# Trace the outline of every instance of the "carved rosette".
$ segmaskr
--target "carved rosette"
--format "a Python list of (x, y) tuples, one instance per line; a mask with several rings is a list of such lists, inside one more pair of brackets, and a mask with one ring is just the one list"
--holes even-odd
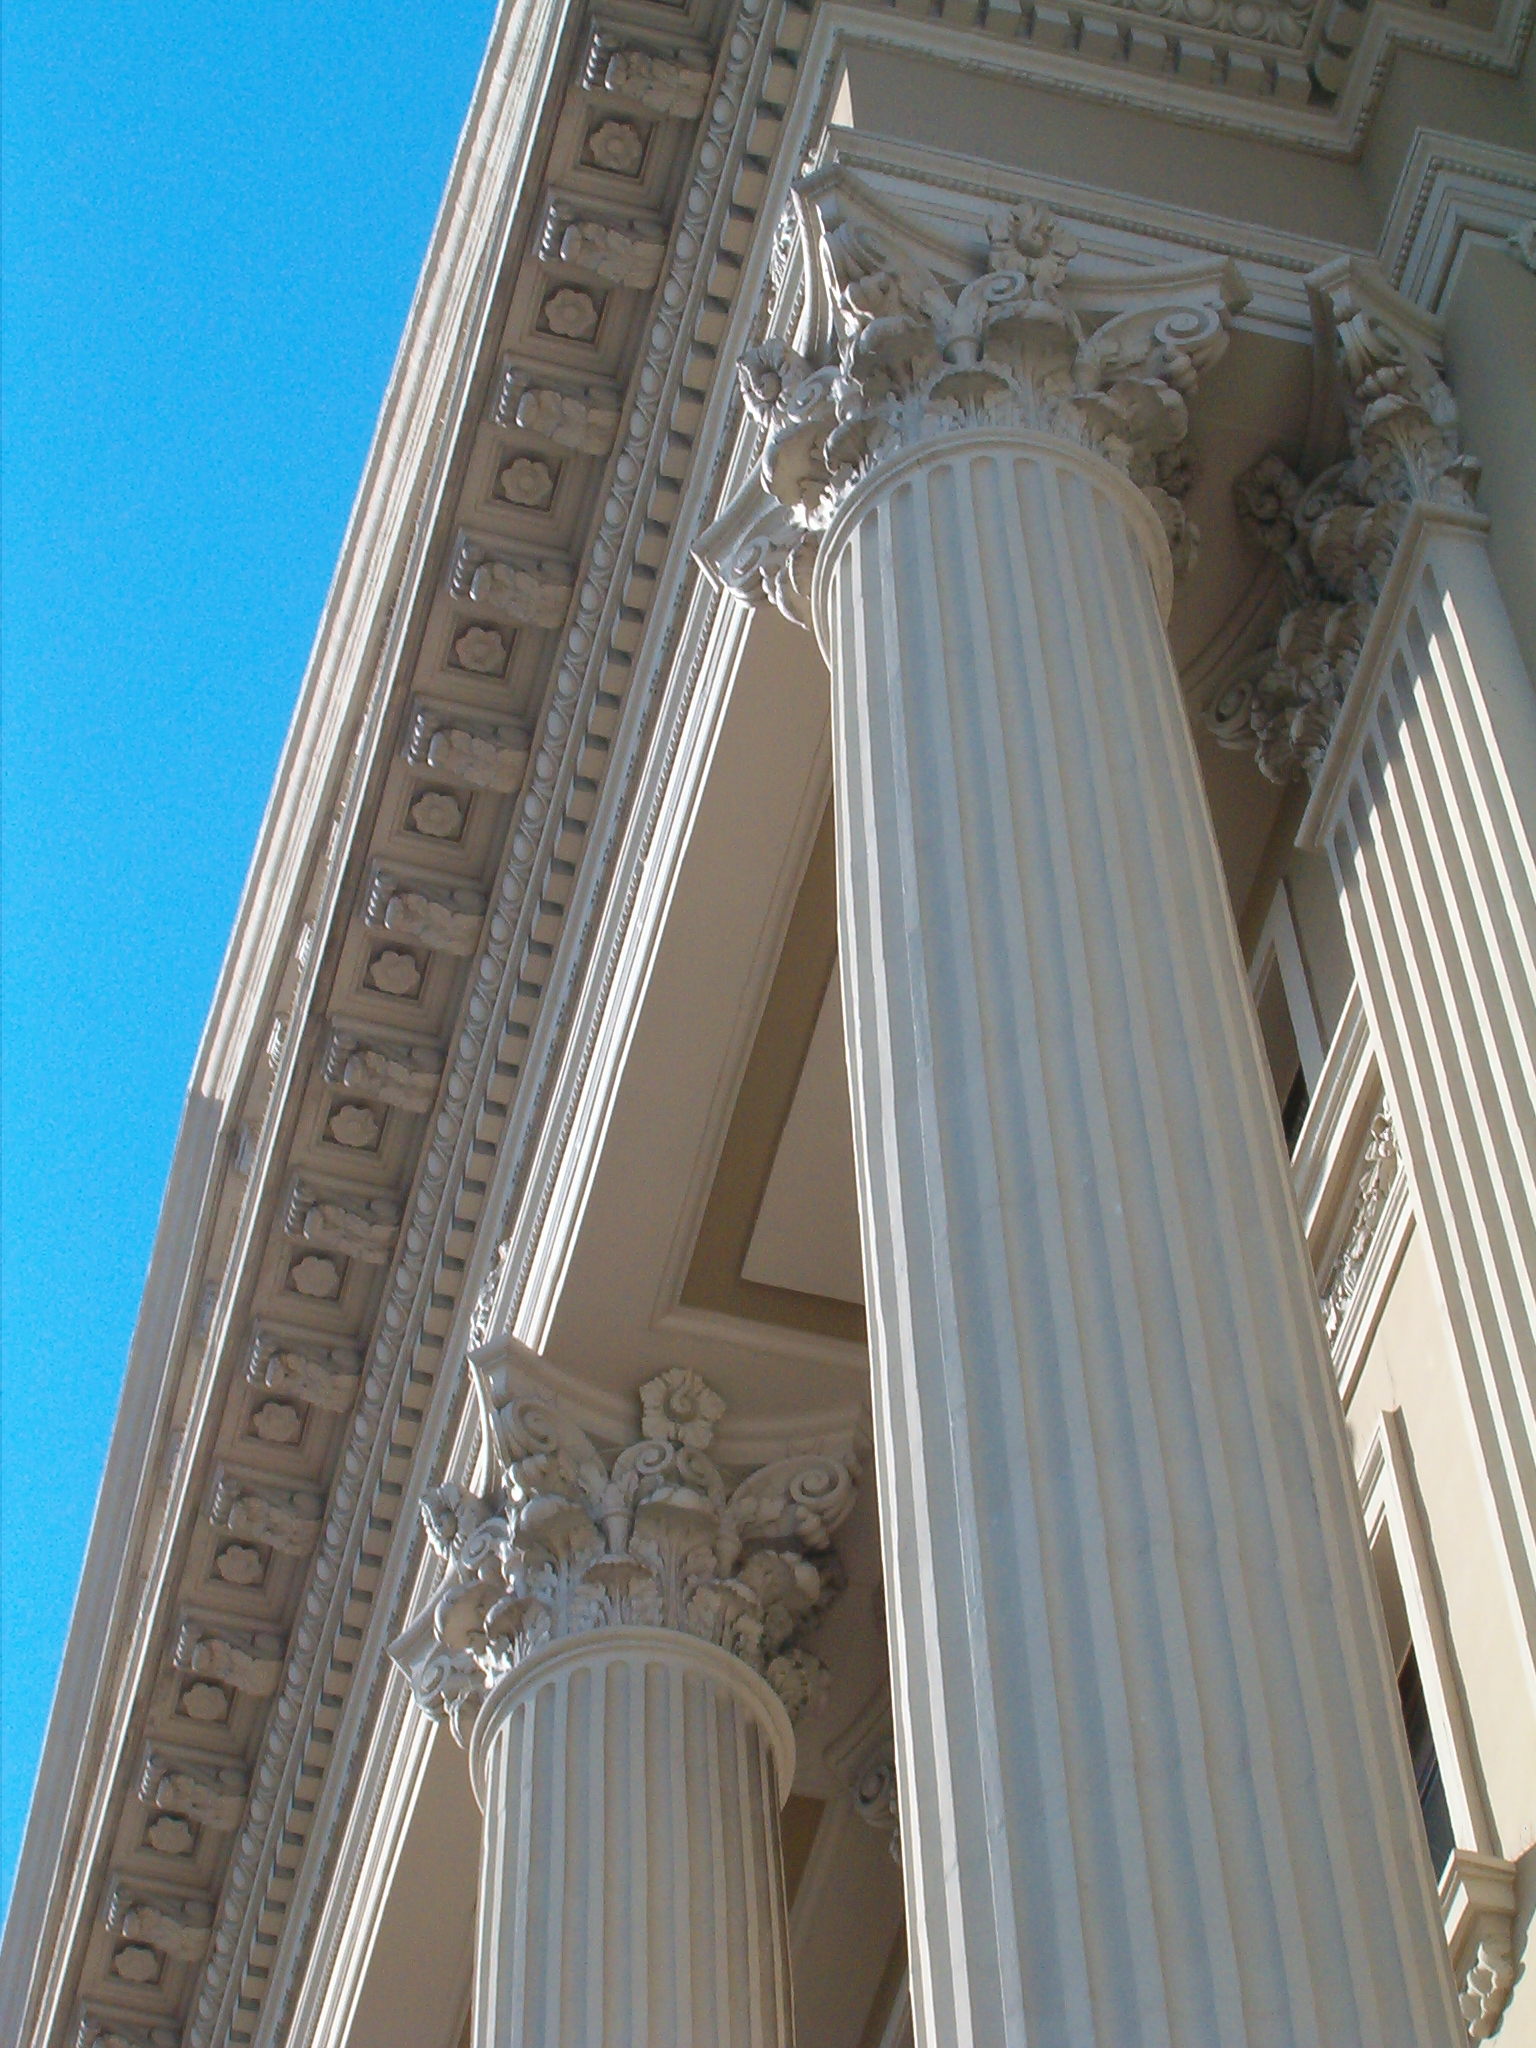
[(1317, 779), (1412, 504), (1422, 502), (1469, 508), (1479, 464), (1459, 450), (1455, 401), (1413, 328), (1419, 316), (1371, 273), (1351, 270), (1331, 291), (1335, 362), (1351, 454), (1305, 485), (1277, 454), (1265, 457), (1233, 486), (1238, 516), (1248, 535), (1282, 562), (1285, 608), (1273, 642), (1234, 676), (1208, 713), (1208, 723), (1221, 744), (1252, 753), (1261, 772), (1276, 784)]
[(1226, 349), (1232, 316), (1249, 295), (1232, 265), (1206, 262), (1164, 270), (1075, 276), (1078, 241), (1046, 208), (998, 209), (986, 221), (987, 248), (980, 275), (942, 274), (915, 231), (908, 235), (848, 173), (835, 169), (807, 178), (797, 192), (808, 270), (820, 282), (812, 297), (829, 340), (805, 352), (773, 336), (746, 352), (738, 370), (745, 403), (765, 430), (760, 476), (767, 498), (756, 519), (725, 515), (716, 569), (729, 588), (770, 601), (803, 625), (815, 545), (845, 496), (885, 459), (926, 440), (977, 427), (1043, 433), (1095, 451), (1139, 486), (1159, 516), (1177, 573), (1193, 563), (1199, 536), (1182, 503), (1194, 480), (1187, 406), (1200, 376)]
[(825, 1611), (841, 1579), (830, 1539), (854, 1505), (857, 1471), (852, 1459), (810, 1453), (775, 1461), (731, 1487), (707, 1453), (725, 1404), (695, 1373), (676, 1369), (643, 1386), (641, 1439), (608, 1460), (554, 1404), (512, 1384), (508, 1369), (471, 1364), (491, 1457), (492, 1483), (483, 1497), (448, 1482), (421, 1503), (428, 1538), (446, 1568), (436, 1592), (391, 1648), (424, 1712), (448, 1720), (462, 1742), (486, 1693), (542, 1645), (597, 1629), (651, 1627), (685, 1633), (728, 1650), (765, 1678), (793, 1720), (823, 1696), (826, 1674), (799, 1641)]

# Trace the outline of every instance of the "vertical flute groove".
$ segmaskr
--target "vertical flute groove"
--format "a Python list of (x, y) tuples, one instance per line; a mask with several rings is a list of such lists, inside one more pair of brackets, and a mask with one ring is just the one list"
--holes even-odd
[(782, 1710), (764, 1683), (723, 1650), (661, 1630), (611, 1630), (566, 1642), (533, 1658), (481, 1711), (490, 1721), (477, 1735), (485, 1816), (474, 2040), (480, 2048), (794, 2048), (785, 1907), (777, 1827), (793, 1746)]
[(1316, 1307), (1178, 688), (1125, 486), (1093, 458), (974, 435), (875, 473), (829, 536), (819, 584), (833, 677), (843, 992), (863, 1223), (916, 2022), (920, 2044), (1073, 2042), (1151, 2048), (1455, 2040), (1456, 2020), (1405, 1767), (1392, 1744), (1388, 1674)]

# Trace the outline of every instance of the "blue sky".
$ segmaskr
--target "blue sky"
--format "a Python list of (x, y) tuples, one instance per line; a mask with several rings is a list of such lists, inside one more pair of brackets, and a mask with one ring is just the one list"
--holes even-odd
[(0, 1412), (0, 1684), (0, 1901), (7, 1897), (185, 1087), (273, 772), (494, 11), (490, 0), (391, 0), (52, 6), (8, 0), (4, 10), (3, 881), (3, 1408)]

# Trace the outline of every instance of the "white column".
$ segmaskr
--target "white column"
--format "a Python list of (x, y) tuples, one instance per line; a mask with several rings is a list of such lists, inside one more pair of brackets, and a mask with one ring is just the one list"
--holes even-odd
[(472, 1779), (484, 1813), (473, 2025), (475, 2048), (794, 2048), (778, 1815), (795, 1775), (792, 1717), (822, 1696), (826, 1673), (798, 1640), (825, 1612), (830, 1538), (854, 1504), (852, 1461), (817, 1451), (774, 1460), (729, 1487), (707, 1452), (726, 1404), (692, 1372), (677, 1367), (639, 1388), (639, 1439), (607, 1458), (541, 1389), (539, 1360), (509, 1337), (470, 1358), (488, 1466), (482, 1494), (447, 1482), (422, 1501), (428, 1537), (445, 1568), (392, 1649), (422, 1709), (469, 1738)]
[(882, 454), (843, 495), (820, 547), (812, 606), (833, 679), (842, 970), (863, 1220), (917, 2042), (925, 2045), (1449, 2044), (1460, 2035), (1319, 1316), (1159, 599), (1169, 580), (1163, 525), (1120, 469), (1061, 435), (977, 424)]
[(1528, 1681), (1536, 1694), (1536, 982), (1536, 702), (1488, 558), (1483, 519), (1456, 508), (1421, 503), (1412, 509), (1302, 825), (1301, 844), (1326, 850), (1335, 874), (1361, 993), (1453, 1337), (1482, 1485)]
[(676, 1631), (623, 1627), (559, 1642), (535, 1653), (491, 1694), (476, 1721), (469, 1761), (484, 1813), (473, 2037), (477, 2048), (791, 2048), (793, 2038), (786, 1922), (777, 1815), (793, 1777), (794, 1743), (786, 1712), (764, 1681), (728, 1652)]

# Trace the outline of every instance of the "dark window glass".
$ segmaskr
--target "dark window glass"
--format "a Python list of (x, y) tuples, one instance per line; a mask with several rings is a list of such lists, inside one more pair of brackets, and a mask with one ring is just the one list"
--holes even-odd
[(1282, 1107), (1282, 1127), (1287, 1150), (1293, 1152), (1303, 1124), (1310, 1100), (1304, 1072), (1298, 1067)]
[(1454, 1845), (1448, 1806), (1415, 1655), (1411, 1648), (1399, 1673), (1399, 1692), (1415, 1782), (1433, 1865), (1437, 1877), (1443, 1872)]

